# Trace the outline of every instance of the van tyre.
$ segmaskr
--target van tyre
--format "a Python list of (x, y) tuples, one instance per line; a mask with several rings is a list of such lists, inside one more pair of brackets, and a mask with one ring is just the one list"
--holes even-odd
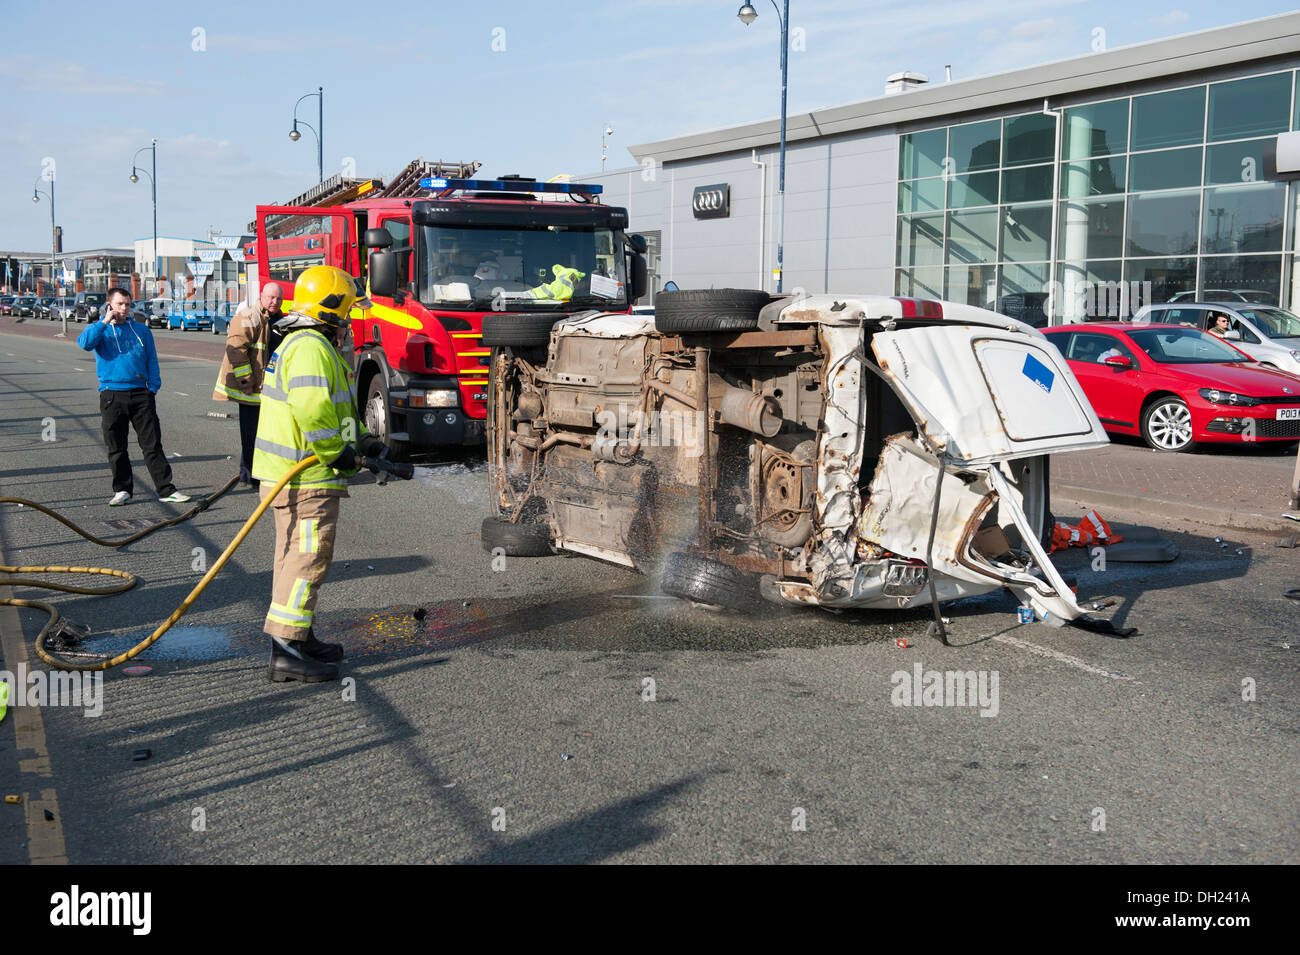
[(566, 316), (560, 313), (528, 314), (501, 313), (484, 315), (482, 322), (482, 344), (489, 347), (511, 346), (515, 347), (544, 346), (549, 344), (552, 329), (555, 324)]
[(520, 523), (516, 524), (492, 518), (485, 518), (482, 523), (480, 534), (484, 550), (491, 552), (499, 548), (508, 556), (530, 557), (545, 556), (552, 554), (549, 523)]
[(655, 326), (662, 333), (741, 331), (752, 330), (758, 327), (759, 311), (770, 302), (770, 295), (760, 290), (732, 289), (695, 289), (660, 292), (655, 299)]
[(729, 565), (683, 552), (674, 552), (669, 555), (664, 565), (659, 589), (665, 594), (700, 603), (719, 606), (738, 611), (752, 611), (760, 597), (755, 579), (749, 574)]
[(407, 441), (393, 440), (390, 435), (390, 425), (391, 419), (387, 389), (382, 374), (375, 374), (370, 380), (364, 405), (362, 409), (362, 417), (367, 431), (389, 448), (389, 460), (396, 462), (408, 460), (410, 446)]

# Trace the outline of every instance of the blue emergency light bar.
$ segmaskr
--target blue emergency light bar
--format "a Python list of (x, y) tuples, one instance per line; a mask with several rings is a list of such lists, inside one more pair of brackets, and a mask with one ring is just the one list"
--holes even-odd
[(420, 182), (421, 189), (434, 190), (459, 189), (488, 191), (570, 193), (589, 195), (600, 195), (603, 191), (603, 185), (560, 182), (532, 182), (521, 180), (483, 180), (452, 178), (422, 178)]

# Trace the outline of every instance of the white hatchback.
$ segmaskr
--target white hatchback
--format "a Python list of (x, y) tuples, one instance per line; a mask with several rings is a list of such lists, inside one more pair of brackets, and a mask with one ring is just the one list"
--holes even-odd
[(1230, 329), (1223, 337), (1255, 361), (1300, 376), (1300, 317), (1280, 307), (1245, 303), (1171, 303), (1145, 306), (1133, 318), (1134, 323), (1157, 323), (1189, 325), (1202, 330), (1210, 330), (1216, 316), (1221, 314), (1229, 316)]

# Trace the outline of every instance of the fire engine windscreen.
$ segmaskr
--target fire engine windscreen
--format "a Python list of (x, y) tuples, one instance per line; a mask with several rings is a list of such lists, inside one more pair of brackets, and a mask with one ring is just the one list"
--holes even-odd
[[(545, 225), (503, 228), (425, 225), (421, 229), (418, 277), (419, 298), (424, 305), (482, 310), (493, 308), (560, 307), (618, 309), (627, 308), (625, 262), (616, 232), (599, 226)], [(582, 273), (568, 295), (568, 285), (557, 281), (556, 265)]]

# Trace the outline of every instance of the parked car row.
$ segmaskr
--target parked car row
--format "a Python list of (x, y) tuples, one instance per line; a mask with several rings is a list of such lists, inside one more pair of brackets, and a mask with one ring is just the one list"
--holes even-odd
[[(202, 301), (175, 301), (164, 297), (135, 302), (132, 309), (133, 318), (153, 328), (179, 329), (183, 331), (211, 330), (213, 334), (224, 335), (239, 303), (218, 303)], [(29, 316), (57, 321), (64, 320), (87, 323), (98, 319), (104, 312), (106, 294), (101, 292), (81, 292), (73, 296), (58, 297), (27, 295), (0, 295), (0, 315)]]

